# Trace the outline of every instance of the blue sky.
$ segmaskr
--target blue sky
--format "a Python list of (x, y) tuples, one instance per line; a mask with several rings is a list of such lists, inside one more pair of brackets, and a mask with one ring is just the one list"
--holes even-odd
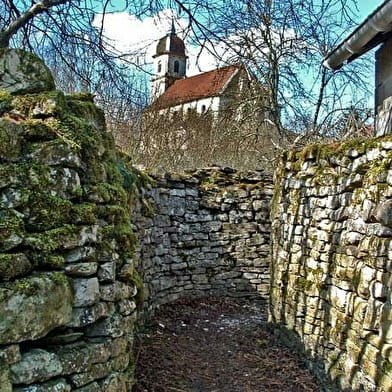
[[(116, 9), (113, 8), (108, 11), (115, 13), (106, 15), (105, 22), (106, 27), (105, 31), (120, 52), (126, 52), (141, 49), (140, 58), (137, 63), (142, 66), (145, 62), (151, 63), (153, 53), (154, 55), (157, 40), (163, 36), (169, 31), (172, 17), (174, 16), (178, 31), (186, 29), (188, 22), (186, 15), (181, 15), (181, 19), (177, 14), (177, 10), (166, 9), (155, 15), (146, 15), (138, 16), (130, 14), (125, 8), (122, 0), (111, 3), (116, 5)], [(218, 64), (214, 56), (205, 51), (198, 57), (200, 48), (188, 44), (187, 47), (189, 68), (186, 75), (190, 76), (216, 68)], [(384, 1), (382, 0), (357, 0), (357, 13), (354, 17), (356, 23), (360, 24), (364, 20)], [(372, 64), (369, 69), (369, 85), (371, 91), (373, 87)], [(214, 48), (223, 53), (228, 50), (225, 47), (219, 48), (219, 44), (215, 44)], [(364, 99), (369, 102), (368, 106), (372, 107), (372, 98), (369, 97)], [(352, 31), (345, 31), (342, 36), (343, 40)], [(370, 58), (374, 54), (369, 54)], [(152, 69), (148, 67), (145, 69)]]
[[(130, 10), (126, 10), (126, 2), (123, 0), (117, 0), (112, 2), (108, 11), (116, 14), (106, 17), (107, 35), (119, 44), (117, 46), (120, 51), (126, 51), (137, 46), (141, 43), (142, 47), (146, 48), (150, 45), (151, 49), (147, 49), (146, 57), (147, 63), (153, 53), (154, 43), (167, 32), (170, 27), (170, 21), (173, 14), (171, 10), (167, 10), (155, 17), (144, 15), (138, 16), (130, 14)], [(360, 23), (384, 1), (382, 0), (357, 0), (357, 14), (355, 18), (356, 23)], [(212, 58), (206, 54), (207, 58), (201, 59), (200, 63), (201, 69), (195, 65), (191, 65), (190, 75), (213, 68), (214, 68)], [(179, 18), (174, 10), (178, 30), (187, 26), (188, 22), (185, 15), (180, 15), (184, 18)], [(193, 49), (188, 46), (188, 50), (196, 52), (195, 53), (189, 53), (191, 59), (193, 54), (197, 56), (197, 49)], [(351, 31), (347, 31), (347, 36), (350, 32)]]
[(359, 11), (358, 20), (359, 23), (364, 19), (373, 11), (384, 1), (382, 0), (358, 0), (358, 7)]

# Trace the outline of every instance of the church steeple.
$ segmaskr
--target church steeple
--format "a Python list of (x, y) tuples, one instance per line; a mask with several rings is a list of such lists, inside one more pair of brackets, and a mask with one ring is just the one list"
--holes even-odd
[(176, 32), (174, 22), (174, 18), (172, 18), (171, 29), (171, 35), (176, 35)]
[(151, 81), (151, 87), (152, 99), (155, 99), (161, 95), (176, 80), (186, 77), (186, 63), (187, 57), (185, 53), (185, 46), (183, 40), (177, 36), (175, 28), (174, 19), (172, 19), (170, 32), (159, 40), (156, 48), (156, 52), (154, 56), (154, 71), (155, 75)]

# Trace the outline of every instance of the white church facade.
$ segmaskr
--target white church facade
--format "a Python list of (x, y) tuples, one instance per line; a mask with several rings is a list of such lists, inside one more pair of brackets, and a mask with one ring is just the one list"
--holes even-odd
[(235, 64), (220, 68), (190, 77), (186, 77), (187, 63), (187, 57), (183, 40), (177, 36), (173, 24), (171, 32), (159, 40), (154, 57), (154, 76), (151, 81), (151, 109), (156, 110), (161, 114), (195, 111), (197, 114), (211, 113), (215, 118), (232, 107), (234, 102), (238, 102), (241, 95), (252, 93), (260, 103), (260, 84), (244, 65)]

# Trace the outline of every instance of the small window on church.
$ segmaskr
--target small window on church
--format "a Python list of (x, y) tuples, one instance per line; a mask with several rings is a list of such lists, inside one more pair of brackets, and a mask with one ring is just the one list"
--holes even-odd
[(202, 105), (201, 109), (202, 113), (205, 113), (206, 111), (206, 105)]
[(162, 64), (160, 60), (158, 63), (158, 65), (157, 72), (160, 73), (162, 69)]
[(174, 71), (175, 73), (179, 73), (179, 61), (175, 61), (174, 64)]

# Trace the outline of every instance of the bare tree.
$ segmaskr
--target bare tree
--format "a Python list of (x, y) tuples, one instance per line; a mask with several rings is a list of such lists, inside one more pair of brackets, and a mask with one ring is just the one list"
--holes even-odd
[(264, 88), (261, 84), (250, 84), (242, 87), (239, 91), (233, 91), (225, 99), (231, 99), (231, 103), (226, 105), (217, 112), (209, 110), (201, 114), (191, 109), (169, 109), (155, 110), (153, 105), (141, 115), (126, 122), (117, 122), (111, 125), (117, 145), (128, 153), (132, 158), (134, 164), (140, 164), (146, 167), (161, 167), (166, 169), (179, 170), (215, 165), (228, 166), (245, 169), (265, 168), (269, 171), (273, 170), (276, 153), (274, 143), (278, 143), (279, 139), (277, 131), (268, 117), (268, 111), (266, 112)]
[[(166, 7), (177, 8), (179, 14), (187, 16), (189, 21), (186, 37), (203, 50), (207, 50), (219, 57), (223, 54), (217, 49), (222, 42), (227, 49), (223, 61), (245, 63), (265, 86), (268, 98), (266, 104), (270, 112), (269, 119), (284, 139), (294, 131), (302, 135), (313, 134), (317, 135), (334, 134), (329, 131), (345, 108), (355, 106), (368, 88), (366, 69), (360, 59), (351, 67), (339, 71), (334, 77), (321, 67), (321, 60), (330, 49), (353, 24), (356, 0), (328, 0), (324, 1), (282, 0), (184, 0), (138, 0), (125, 1), (123, 8), (138, 16), (153, 14)], [(104, 25), (106, 12), (111, 5), (111, 0), (37, 0), (32, 2), (25, 0), (0, 0), (0, 47), (11, 46), (23, 47), (34, 51), (46, 60), (54, 72), (60, 87), (68, 91), (88, 90), (96, 93), (113, 118), (112, 123), (140, 122), (139, 109), (147, 105), (146, 78), (141, 79), (135, 53), (120, 53), (104, 35)], [(92, 21), (97, 13), (102, 13), (101, 26), (93, 27)], [(350, 80), (355, 82), (356, 95), (350, 88)]]
[[(223, 56), (222, 60), (230, 63), (239, 62), (246, 64), (266, 87), (269, 94), (268, 106), (271, 112), (271, 119), (283, 137), (287, 136), (286, 130), (293, 131), (303, 135), (322, 135), (329, 132), (328, 128), (335, 123), (334, 118), (339, 115), (339, 111), (355, 105), (362, 100), (361, 104), (370, 95), (369, 80), (371, 68), (366, 60), (359, 60), (349, 67), (345, 67), (334, 75), (329, 71), (322, 67), (322, 60), (328, 52), (354, 25), (354, 18), (356, 11), (356, 0), (328, 0), (324, 1), (282, 0), (195, 0), (174, 1), (170, 4), (178, 6), (180, 12), (189, 17), (189, 28), (188, 37), (203, 50), (208, 50), (218, 57)], [(218, 49), (223, 43), (225, 47), (224, 54)]]
[[(138, 66), (135, 61), (136, 53), (125, 53), (118, 51), (110, 40), (104, 35), (103, 26), (107, 9), (111, 4), (111, 0), (39, 0), (35, 1), (19, 0), (0, 0), (0, 47), (18, 47), (34, 52), (43, 58), (54, 74), (58, 87), (67, 92), (89, 91), (97, 95), (98, 101), (109, 109), (113, 104), (107, 105), (109, 99), (115, 99), (121, 105), (145, 105), (146, 99), (141, 97), (145, 92), (143, 88), (143, 81), (138, 80), (139, 76), (134, 74)], [(102, 15), (101, 24), (95, 27), (93, 21), (97, 14)]]

